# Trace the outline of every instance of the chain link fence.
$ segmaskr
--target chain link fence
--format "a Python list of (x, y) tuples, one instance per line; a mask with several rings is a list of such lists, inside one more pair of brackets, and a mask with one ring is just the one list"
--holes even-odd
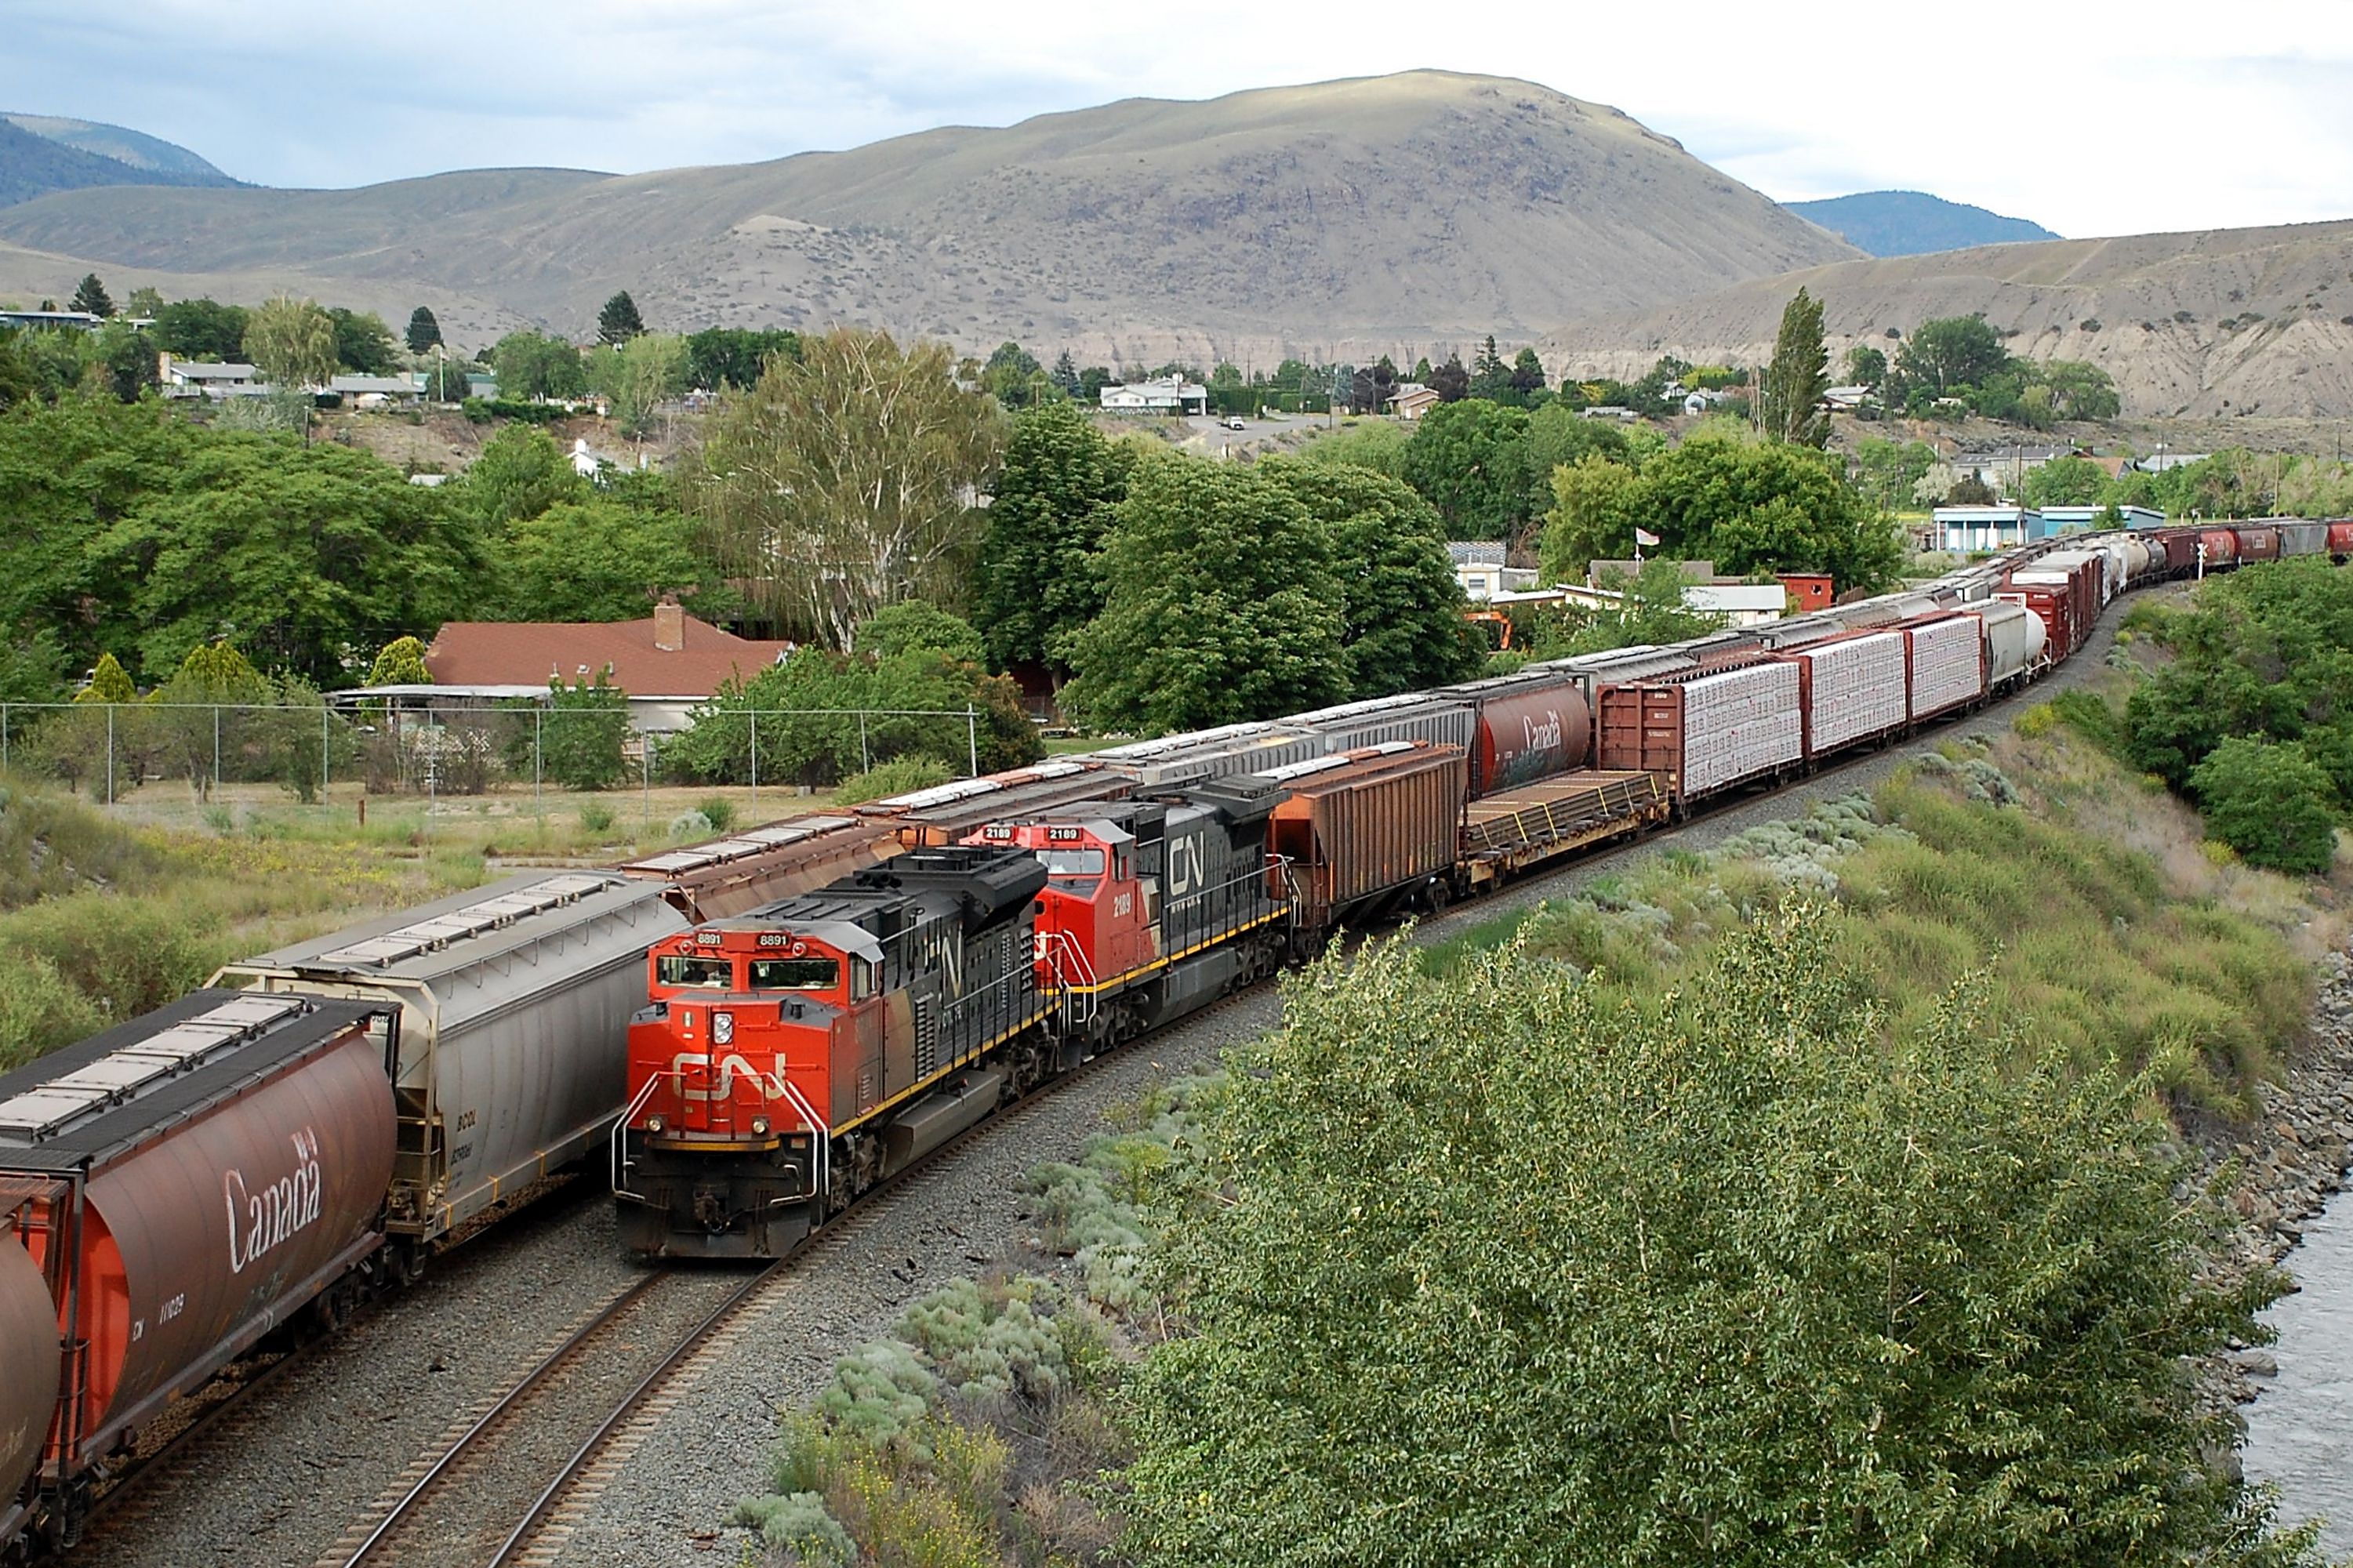
[(983, 716), (976, 710), (714, 709), (678, 730), (638, 729), (622, 703), (577, 708), (534, 703), (338, 706), (88, 702), (0, 704), (0, 773), (53, 781), (111, 807), (144, 787), (183, 781), (201, 803), (230, 785), (276, 784), (304, 804), (323, 798), (331, 789), (434, 802), (444, 797), (643, 791), (649, 804), (658, 784), (721, 784), (790, 792), (822, 786), (897, 758), (922, 754), (970, 774), (979, 773)]

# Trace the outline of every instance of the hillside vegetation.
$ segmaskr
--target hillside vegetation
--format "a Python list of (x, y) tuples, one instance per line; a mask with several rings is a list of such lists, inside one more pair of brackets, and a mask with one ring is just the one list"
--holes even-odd
[(1529, 334), (1577, 315), (1647, 308), (1726, 283), (1853, 255), (1852, 249), (1617, 111), (1523, 81), (1422, 71), (1241, 93), (1206, 102), (1132, 100), (997, 129), (944, 128), (848, 151), (616, 178), (567, 171), (478, 171), (348, 191), (89, 192), (56, 195), (0, 216), (0, 240), (111, 268), (248, 276), (235, 298), (258, 298), (283, 273), (333, 279), (327, 291), (396, 320), (421, 296), (466, 340), (524, 317), (581, 334), (616, 286), (630, 289), (653, 325), (681, 330), (723, 321), (820, 328), (840, 319), (979, 346), (1015, 337), (1116, 363), (1228, 358), (1272, 364), (1292, 349), (1467, 344), (1487, 331)]
[(779, 1563), (1083, 1561), (1155, 1565), (1499, 1562), (1620, 1565), (2002, 1562), (2109, 1564), (2157, 1542), (2160, 1559), (2280, 1568), (2311, 1563), (2309, 1533), (2276, 1531), (2264, 1497), (2214, 1463), (2237, 1439), (2180, 1374), (2181, 1361), (2264, 1336), (2252, 1315), (2286, 1282), (2208, 1269), (2211, 1212), (2183, 1202), (2163, 1110), (2242, 1119), (2303, 1024), (2315, 954), (2336, 933), (2338, 889), (2252, 870), (2200, 853), (2196, 820), (2040, 709), (2017, 736), (1925, 759), (1884, 788), (1641, 868), (1433, 950), (1390, 943), (1325, 960), (1290, 984), (1282, 1031), (1229, 1054), (1226, 1073), (1148, 1096), (1070, 1163), (1032, 1174), (1046, 1278), (1008, 1268), (921, 1298), (888, 1338), (846, 1359), (813, 1409), (787, 1416), (771, 1491), (742, 1507)]

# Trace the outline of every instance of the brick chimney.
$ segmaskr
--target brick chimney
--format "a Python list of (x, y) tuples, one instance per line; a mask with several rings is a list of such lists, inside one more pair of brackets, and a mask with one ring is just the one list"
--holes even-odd
[(684, 644), (684, 616), (682, 607), (672, 599), (666, 598), (654, 608), (654, 640), (657, 649), (663, 651), (681, 651)]

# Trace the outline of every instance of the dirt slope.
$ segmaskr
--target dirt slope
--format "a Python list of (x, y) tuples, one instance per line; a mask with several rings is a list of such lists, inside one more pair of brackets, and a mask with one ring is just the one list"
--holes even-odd
[(2127, 415), (2321, 418), (2353, 416), (2353, 220), (2308, 225), (2043, 242), (1819, 267), (1739, 284), (1653, 311), (1585, 318), (1556, 331), (1541, 345), (1548, 369), (1581, 374), (1630, 374), (1670, 353), (1696, 363), (1761, 363), (1769, 357), (1781, 308), (1800, 284), (1823, 300), (1834, 358), (1857, 341), (1894, 351), (1886, 329), (1908, 330), (1923, 320), (1979, 311), (2009, 333), (2011, 351), (2024, 357), (2090, 360), (2116, 378)]
[(816, 327), (848, 319), (987, 346), (1006, 337), (1098, 360), (1226, 355), (1267, 365), (1282, 355), (1467, 345), (1489, 331), (1523, 341), (1565, 318), (1642, 310), (1738, 280), (1859, 254), (1614, 110), (1511, 79), (1425, 72), (1232, 94), (1206, 103), (1134, 100), (996, 129), (944, 128), (840, 153), (614, 178), (565, 171), (481, 171), (343, 192), (119, 190), (64, 193), (0, 213), (0, 241), (96, 265), (213, 275), (300, 271), (350, 297), (362, 288), (463, 299), (482, 320), (533, 319), (579, 334), (612, 289), (628, 287), (654, 325), (687, 329), (721, 321)]

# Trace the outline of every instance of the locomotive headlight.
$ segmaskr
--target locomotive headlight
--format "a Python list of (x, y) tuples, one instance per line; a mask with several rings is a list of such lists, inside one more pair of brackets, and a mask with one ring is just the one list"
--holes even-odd
[(754, 1136), (765, 1136), (770, 1131), (770, 1123), (765, 1116), (753, 1118), (750, 1125)]
[(649, 1133), (658, 1135), (663, 1131), (666, 1124), (663, 1117), (658, 1113), (648, 1118), (645, 1123), (645, 1129)]
[(712, 1014), (712, 1038), (716, 1045), (724, 1046), (732, 1043), (734, 1031), (734, 1020), (732, 1013), (719, 1011)]

